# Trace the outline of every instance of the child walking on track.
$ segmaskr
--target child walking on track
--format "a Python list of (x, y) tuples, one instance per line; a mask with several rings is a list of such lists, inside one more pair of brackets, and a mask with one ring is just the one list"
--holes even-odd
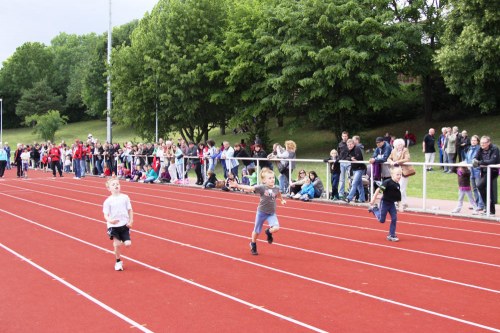
[[(374, 214), (377, 219), (380, 223), (384, 223), (386, 219), (387, 213), (389, 213), (391, 217), (391, 221), (389, 233), (387, 237), (387, 241), (397, 242), (400, 240), (396, 235), (397, 213), (395, 202), (401, 202), (401, 195), (399, 182), (402, 176), (402, 170), (399, 166), (395, 168), (391, 169), (391, 178), (384, 180), (380, 186), (376, 190), (370, 203), (370, 207), (368, 211)], [(377, 197), (380, 192), (383, 192), (383, 196), (380, 202), (380, 209), (374, 204)]]
[(116, 260), (115, 267), (115, 271), (123, 271), (123, 263), (120, 257), (121, 251), (120, 249), (123, 244), (127, 247), (131, 246), (130, 233), (130, 228), (133, 224), (133, 213), (131, 203), (129, 198), (127, 195), (120, 193), (120, 185), (119, 180), (115, 178), (112, 178), (107, 181), (106, 185), (111, 194), (105, 201), (103, 205), (103, 211), (105, 219), (107, 223), (107, 231), (108, 235), (113, 242)]
[(254, 229), (252, 233), (250, 246), (252, 255), (258, 255), (256, 242), (259, 235), (261, 233), (264, 221), (267, 221), (269, 227), (265, 232), (267, 236), (267, 240), (269, 244), (273, 244), (273, 233), (276, 233), (279, 229), (279, 223), (276, 214), (276, 199), (280, 200), (283, 205), (287, 202), (282, 197), (278, 187), (275, 186), (275, 175), (273, 171), (267, 168), (263, 168), (260, 174), (262, 185), (258, 185), (252, 186), (239, 184), (235, 181), (230, 182), (230, 186), (245, 191), (254, 192), (260, 195), (260, 200), (256, 215)]

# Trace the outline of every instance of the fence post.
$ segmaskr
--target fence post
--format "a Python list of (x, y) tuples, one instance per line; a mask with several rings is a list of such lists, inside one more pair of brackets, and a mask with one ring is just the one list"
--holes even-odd
[(489, 217), (490, 217), (490, 212), (491, 194), (491, 169), (489, 165), (487, 168), (487, 177), (486, 200), (486, 216)]
[(426, 188), (427, 182), (426, 184), (427, 178), (427, 167), (425, 162), (424, 162), (422, 171), (423, 175), (423, 179), (422, 196), (422, 201), (423, 199), (422, 206), (422, 207), (425, 213), (426, 210)]

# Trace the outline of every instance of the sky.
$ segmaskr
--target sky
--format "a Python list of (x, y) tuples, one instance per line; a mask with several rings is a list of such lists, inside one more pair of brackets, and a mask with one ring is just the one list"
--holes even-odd
[[(99, 34), (107, 32), (109, 24), (109, 0), (0, 0), (0, 64), (13, 54), (17, 48), (27, 42), (41, 42), (49, 46), (51, 40), (62, 32), (81, 35), (93, 32)], [(111, 0), (112, 26), (118, 26), (136, 19), (141, 19), (145, 13), (151, 11), (158, 0)]]

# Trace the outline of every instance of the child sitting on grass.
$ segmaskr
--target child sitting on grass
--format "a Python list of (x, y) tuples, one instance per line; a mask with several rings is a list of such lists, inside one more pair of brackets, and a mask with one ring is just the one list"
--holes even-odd
[[(230, 191), (231, 189), (230, 185), (233, 181), (234, 182), (237, 184), (239, 184), (240, 183), (238, 177), (231, 172), (229, 170), (227, 179), (225, 180), (225, 184), (222, 188), (223, 191)], [(232, 189), (233, 191), (237, 191), (237, 187), (234, 187), (233, 185)]]
[(209, 169), (207, 172), (208, 177), (206, 181), (204, 182), (203, 187), (203, 188), (208, 189), (215, 188), (218, 180), (217, 181), (216, 175), (214, 171)]
[(142, 181), (145, 183), (153, 183), (158, 177), (158, 175), (154, 169), (151, 165), (147, 165), (146, 168), (146, 178)]
[(309, 177), (306, 177), (305, 180), (304, 184), (302, 186), (300, 191), (290, 198), (296, 199), (299, 199), (303, 201), (308, 201), (314, 198), (315, 190), (314, 185)]

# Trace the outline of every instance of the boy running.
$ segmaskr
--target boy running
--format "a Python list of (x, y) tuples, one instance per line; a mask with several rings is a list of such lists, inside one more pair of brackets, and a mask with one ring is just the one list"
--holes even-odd
[[(396, 235), (397, 213), (395, 202), (401, 201), (401, 195), (399, 182), (402, 176), (402, 170), (399, 166), (395, 168), (391, 169), (391, 178), (384, 180), (380, 186), (376, 190), (370, 203), (370, 207), (368, 211), (374, 214), (377, 219), (380, 223), (384, 223), (386, 219), (387, 213), (389, 213), (391, 217), (391, 221), (389, 233), (387, 237), (387, 241), (397, 242), (400, 240)], [(383, 192), (383, 196), (380, 202), (380, 210), (374, 203), (380, 191)]]
[(114, 178), (110, 178), (105, 185), (112, 194), (104, 201), (103, 208), (104, 217), (107, 223), (107, 232), (110, 238), (113, 242), (116, 260), (115, 267), (115, 271), (123, 271), (123, 263), (120, 257), (120, 248), (123, 244), (127, 247), (131, 247), (130, 232), (130, 228), (133, 224), (133, 213), (131, 203), (129, 198), (127, 195), (120, 193), (120, 184), (118, 179)]
[(279, 229), (279, 223), (276, 214), (276, 199), (279, 199), (283, 205), (287, 202), (282, 197), (278, 187), (275, 186), (275, 175), (273, 171), (267, 168), (263, 168), (260, 174), (262, 185), (251, 186), (239, 184), (235, 181), (230, 182), (230, 186), (245, 191), (254, 192), (260, 195), (260, 200), (256, 215), (254, 229), (252, 233), (250, 246), (252, 255), (258, 255), (256, 242), (257, 238), (261, 232), (264, 221), (267, 221), (269, 227), (265, 232), (267, 236), (267, 240), (269, 244), (273, 244), (273, 233), (276, 233)]

